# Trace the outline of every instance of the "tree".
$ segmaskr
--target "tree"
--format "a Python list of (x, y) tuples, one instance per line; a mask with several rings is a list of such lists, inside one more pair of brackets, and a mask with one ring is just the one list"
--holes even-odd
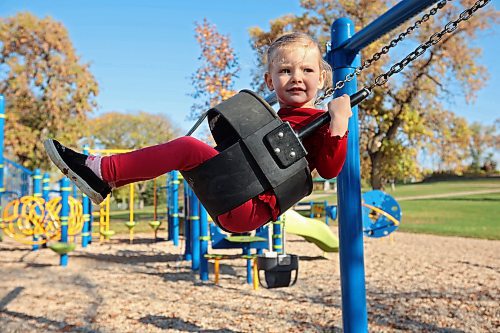
[[(179, 130), (172, 125), (169, 119), (165, 115), (142, 112), (138, 112), (134, 114), (128, 114), (116, 112), (109, 112), (90, 120), (89, 125), (90, 130), (88, 143), (93, 147), (99, 147), (103, 149), (137, 149), (169, 141), (178, 136)], [(145, 199), (148, 186), (153, 186), (147, 182), (141, 182), (136, 185), (137, 192), (141, 202)], [(128, 188), (115, 192), (115, 196), (123, 201), (128, 200)]]
[(198, 58), (202, 63), (200, 67), (191, 77), (192, 84), (195, 91), (190, 95), (197, 101), (192, 105), (190, 118), (194, 119), (198, 118), (201, 113), (218, 104), (222, 101), (232, 96), (236, 93), (233, 89), (234, 81), (240, 68), (234, 50), (230, 45), (230, 41), (229, 37), (218, 32), (215, 25), (210, 24), (205, 18), (202, 23), (195, 23), (195, 37), (201, 49), (201, 54)]
[(49, 163), (43, 148), (43, 139), (50, 137), (57, 137), (67, 142), (74, 142), (81, 137), (87, 115), (96, 105), (95, 98), (98, 93), (98, 85), (89, 69), (89, 65), (82, 63), (76, 54), (66, 30), (62, 24), (48, 17), (41, 20), (29, 13), (20, 13), (13, 17), (0, 19), (0, 93), (5, 95), (7, 103), (7, 116), (5, 138), (6, 152), (27, 168), (48, 167)]
[(108, 112), (89, 120), (90, 138), (90, 142), (91, 146), (99, 146), (108, 149), (137, 149), (171, 140), (178, 135), (179, 130), (173, 126), (171, 122), (167, 116), (160, 114), (151, 114), (140, 110), (139, 112), (132, 114), (116, 112)]
[[(442, 100), (454, 100), (457, 94), (464, 96), (466, 101), (474, 100), (476, 91), (484, 85), (487, 78), (487, 69), (475, 62), (481, 50), (470, 43), (480, 31), (487, 29), (498, 20), (498, 13), (490, 6), (486, 6), (480, 13), (461, 25), (453, 34), (444, 35), (442, 41), (413, 62), (398, 76), (397, 80), (391, 80), (383, 88), (376, 88), (370, 98), (360, 105), (359, 111), (363, 175), (368, 175), (372, 187), (378, 189), (384, 186), (386, 181), (397, 174), (387, 174), (393, 168), (395, 161), (406, 161), (404, 170), (414, 169), (416, 165), (415, 152), (426, 147), (437, 150), (442, 144), (439, 140), (434, 140), (433, 136), (446, 130), (453, 134), (461, 134), (453, 126), (461, 126), (454, 117), (452, 124), (442, 121), (435, 121), (443, 118), (452, 119), (442, 104)], [(352, 17), (357, 30), (367, 25), (394, 3), (386, 0), (341, 0), (333, 2), (328, 0), (302, 0), (301, 5), (305, 12), (300, 15), (288, 15), (272, 21), (268, 33), (259, 28), (251, 28), (250, 33), (253, 47), (256, 51), (261, 70), (264, 63), (262, 57), (269, 42), (284, 32), (295, 30), (312, 34), (321, 42), (328, 38), (330, 24), (336, 18), (344, 16)], [(440, 31), (449, 20), (462, 10), (476, 1), (462, 0), (456, 4), (450, 3), (409, 35), (406, 39), (419, 44), (425, 41), (436, 31)], [(362, 72), (358, 79), (361, 86), (371, 83), (375, 76), (386, 71), (392, 52)], [(362, 59), (367, 59), (376, 51), (390, 42), (390, 36), (386, 36), (362, 50)], [(254, 79), (254, 86), (262, 88), (261, 77)], [(403, 30), (399, 29), (389, 35), (396, 36)], [(463, 143), (463, 137), (455, 140)]]
[(468, 143), (468, 148), (470, 152), (471, 159), (471, 163), (469, 167), (469, 171), (474, 172), (478, 172), (482, 169), (486, 171), (494, 171), (496, 168), (496, 163), (493, 158), (493, 154), (492, 150), (495, 151), (500, 148), (500, 136), (498, 133), (500, 119), (491, 125), (482, 125), (481, 123), (475, 122), (470, 125), (470, 129), (471, 133), (470, 140)]

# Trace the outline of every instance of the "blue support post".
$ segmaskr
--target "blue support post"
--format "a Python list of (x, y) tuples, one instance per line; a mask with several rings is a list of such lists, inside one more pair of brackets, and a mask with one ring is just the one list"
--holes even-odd
[[(358, 108), (354, 106), (352, 116), (349, 122), (349, 136), (346, 161), (338, 178), (339, 234), (340, 250), (339, 248), (342, 300), (343, 332), (368, 332), (364, 263), (361, 199), (360, 168)], [(360, 58), (358, 54), (345, 51), (341, 49), (329, 54), (328, 58), (334, 70), (334, 82), (344, 79), (347, 74), (352, 72), (360, 63)], [(350, 19), (342, 18), (333, 23), (331, 30), (332, 50), (349, 39), (354, 33), (354, 24)], [(344, 94), (353, 94), (357, 89), (357, 79), (346, 83), (343, 89), (337, 92), (337, 96)]]
[(83, 192), (82, 195), (82, 204), (83, 222), (84, 222), (82, 230), (82, 247), (86, 248), (91, 241), (91, 202), (87, 195), (86, 196)]
[(208, 245), (210, 238), (208, 228), (208, 223), (207, 212), (205, 208), (200, 204), (200, 277), (201, 281), (209, 281), (208, 263), (208, 259), (204, 256), (208, 253)]
[(50, 176), (48, 172), (45, 172), (42, 179), (42, 196), (45, 202), (48, 202), (49, 200), (50, 188)]
[[(82, 247), (86, 248), (91, 241), (91, 211), (92, 207), (91, 202), (87, 195), (82, 192), (82, 198), (83, 220), (84, 222), (82, 232)], [(83, 154), (89, 155), (89, 148), (86, 144), (83, 149)]]
[(247, 270), (247, 282), (248, 284), (252, 284), (253, 283), (252, 260), (250, 257), (251, 255), (251, 250), (250, 245), (246, 244), (244, 244), (242, 249), (243, 253), (243, 256), (247, 258), (246, 260), (247, 264), (246, 266)]
[[(35, 169), (34, 174), (32, 177), (33, 181), (33, 196), (36, 197), (42, 197), (42, 177), (40, 169), (36, 168), (38, 169)], [(33, 232), (34, 230), (33, 237), (33, 241), (36, 242), (39, 240), (39, 236), (37, 233), (38, 226), (34, 225), (33, 226)], [(39, 244), (33, 244), (32, 246), (32, 250), (35, 251), (39, 249)], [(37, 209), (37, 214), (39, 214), (42, 212)]]
[(282, 221), (283, 217), (281, 216), (280, 216), (277, 221), (273, 221), (272, 249), (274, 252), (281, 253), (283, 252), (283, 247), (282, 240), (283, 242), (282, 227)]
[(166, 194), (167, 216), (167, 241), (173, 240), (172, 239), (172, 214), (173, 210), (172, 185), (172, 172), (168, 172), (166, 178)]
[(194, 192), (195, 191), (190, 191), (189, 208), (189, 219), (190, 223), (189, 228), (190, 239), (190, 243), (192, 258), (191, 266), (192, 270), (198, 270), (200, 265), (200, 240), (199, 242), (200, 234), (200, 228), (199, 221), (200, 223), (199, 209), (200, 203)]
[[(61, 205), (62, 205), (60, 214), (61, 226), (61, 231), (60, 242), (64, 243), (68, 243), (68, 221), (70, 209), (69, 204), (69, 195), (72, 189), (71, 190), (70, 182), (68, 178), (64, 177), (60, 182), (61, 198)], [(68, 262), (68, 255), (69, 254), (65, 253), (60, 255), (60, 266), (67, 266)]]
[[(172, 212), (171, 229), (172, 227), (171, 235), (174, 246), (179, 246), (179, 235), (180, 231), (179, 224), (179, 188), (180, 180), (179, 182), (178, 172), (174, 170), (171, 172), (172, 176), (172, 193), (171, 191), (172, 199)], [(170, 229), (169, 232), (170, 234)]]
[(190, 214), (189, 209), (190, 194), (192, 191), (189, 187), (186, 181), (184, 181), (184, 228), (185, 250), (185, 254), (184, 259), (188, 261), (192, 260), (191, 245), (190, 220), (189, 218)]

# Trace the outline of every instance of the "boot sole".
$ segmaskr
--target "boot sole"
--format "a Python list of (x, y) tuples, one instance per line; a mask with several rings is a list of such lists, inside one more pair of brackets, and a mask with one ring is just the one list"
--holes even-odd
[(45, 149), (49, 157), (55, 165), (59, 168), (61, 172), (71, 180), (82, 192), (90, 198), (92, 202), (98, 205), (104, 201), (104, 199), (101, 194), (95, 191), (77, 174), (66, 164), (59, 154), (52, 140), (45, 140), (44, 145)]

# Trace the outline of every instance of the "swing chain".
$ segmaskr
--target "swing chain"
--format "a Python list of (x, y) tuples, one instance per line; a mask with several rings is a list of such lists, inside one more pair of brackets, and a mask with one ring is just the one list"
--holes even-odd
[(381, 74), (375, 78), (374, 82), (366, 89), (371, 90), (376, 86), (383, 86), (393, 74), (401, 72), (408, 64), (415, 60), (426, 51), (430, 47), (439, 43), (444, 35), (454, 32), (458, 27), (461, 22), (466, 21), (479, 9), (483, 7), (492, 0), (478, 0), (473, 6), (463, 11), (456, 20), (447, 23), (442, 31), (435, 33), (430, 36), (428, 40), (420, 45), (403, 59), (395, 64), (385, 73)]
[(338, 90), (344, 87), (345, 83), (350, 82), (364, 70), (370, 67), (373, 63), (377, 61), (384, 55), (388, 53), (390, 49), (394, 47), (406, 37), (421, 26), (421, 24), (426, 22), (449, 2), (454, 0), (441, 0), (427, 13), (426, 13), (412, 25), (393, 39), (386, 45), (382, 47), (380, 51), (373, 54), (371, 58), (365, 60), (362, 65), (357, 67), (353, 72), (347, 74), (344, 80), (337, 81), (334, 87), (330, 87), (326, 89), (323, 95), (317, 98), (316, 104), (321, 104), (325, 99), (330, 97)]

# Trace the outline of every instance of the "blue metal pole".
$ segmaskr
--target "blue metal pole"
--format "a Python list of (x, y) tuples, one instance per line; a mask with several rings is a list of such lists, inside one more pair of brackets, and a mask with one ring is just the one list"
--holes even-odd
[(172, 240), (172, 213), (173, 209), (172, 192), (172, 185), (173, 185), (171, 180), (172, 178), (172, 172), (168, 172), (166, 176), (166, 194), (167, 216), (167, 241)]
[(244, 245), (242, 249), (243, 252), (243, 256), (247, 258), (246, 260), (247, 264), (246, 266), (247, 270), (247, 282), (248, 284), (252, 284), (253, 282), (252, 261), (254, 261), (250, 258), (251, 254), (251, 249), (249, 244), (248, 243)]
[[(343, 327), (344, 332), (368, 332), (366, 299), (362, 224), (359, 139), (358, 108), (354, 107), (352, 116), (349, 122), (348, 144), (346, 161), (338, 178), (338, 186), (340, 262)], [(359, 55), (342, 50), (330, 53), (328, 58), (334, 70), (334, 82), (341, 80), (349, 73), (353, 72), (355, 67), (359, 66), (360, 60)], [(349, 39), (354, 33), (354, 24), (350, 19), (342, 18), (335, 21), (331, 28), (332, 49)], [(357, 89), (357, 79), (346, 83), (343, 89), (337, 92), (337, 96), (344, 94), (353, 94)]]
[(281, 216), (280, 216), (277, 221), (273, 221), (273, 233), (272, 238), (273, 242), (273, 247), (272, 249), (274, 252), (281, 253), (283, 252), (282, 237), (282, 221), (283, 217)]
[(335, 42), (336, 45), (332, 48), (342, 48), (344, 52), (352, 54), (357, 53), (365, 47), (388, 32), (398, 27), (406, 21), (440, 0), (403, 0), (397, 4), (357, 33), (348, 40), (344, 39), (341, 43)]
[(208, 229), (208, 223), (207, 212), (205, 208), (200, 204), (200, 277), (201, 281), (209, 281), (208, 263), (208, 259), (204, 257), (208, 252), (208, 244), (210, 239)]
[[(60, 182), (61, 198), (61, 205), (62, 205), (60, 214), (61, 226), (61, 233), (60, 242), (64, 243), (68, 243), (68, 221), (70, 208), (69, 205), (69, 195), (72, 189), (71, 190), (70, 182), (68, 178), (64, 177)], [(61, 254), (60, 259), (60, 266), (67, 266), (68, 262), (68, 255), (67, 253)]]
[(195, 191), (190, 191), (189, 208), (189, 213), (190, 227), (189, 225), (190, 242), (192, 258), (191, 266), (192, 270), (198, 270), (200, 265), (200, 228), (199, 221), (200, 223), (199, 209), (200, 203), (194, 192)]
[(190, 216), (189, 206), (190, 196), (191, 189), (189, 187), (186, 181), (184, 181), (184, 228), (185, 250), (185, 254), (184, 259), (188, 261), (192, 260), (191, 245), (190, 222), (189, 216)]
[(171, 174), (172, 174), (172, 183), (173, 183), (171, 195), (172, 195), (172, 226), (171, 224), (172, 230), (172, 238), (174, 246), (179, 246), (179, 235), (180, 231), (179, 224), (179, 186), (180, 182), (178, 178), (178, 172), (174, 170)]
[[(91, 240), (91, 202), (87, 195), (86, 196), (83, 192), (82, 195), (82, 199), (83, 219), (84, 223), (82, 231), (82, 247), (87, 247)], [(83, 149), (83, 154), (88, 155), (89, 155), (89, 149), (88, 145), (85, 145)]]
[[(38, 169), (35, 169), (34, 174), (32, 177), (33, 181), (33, 196), (36, 197), (42, 197), (42, 177), (40, 169), (36, 168)], [(34, 225), (33, 226), (34, 230), (33, 237), (33, 241), (36, 242), (39, 240), (39, 236), (37, 233), (38, 226)], [(33, 244), (32, 246), (32, 250), (35, 251), (39, 249), (39, 245), (37, 244)], [(38, 208), (37, 210), (37, 214), (41, 214), (41, 210), (40, 212)]]
[(45, 172), (42, 179), (42, 196), (46, 203), (47, 202), (49, 201), (50, 185), (50, 176), (48, 172)]

